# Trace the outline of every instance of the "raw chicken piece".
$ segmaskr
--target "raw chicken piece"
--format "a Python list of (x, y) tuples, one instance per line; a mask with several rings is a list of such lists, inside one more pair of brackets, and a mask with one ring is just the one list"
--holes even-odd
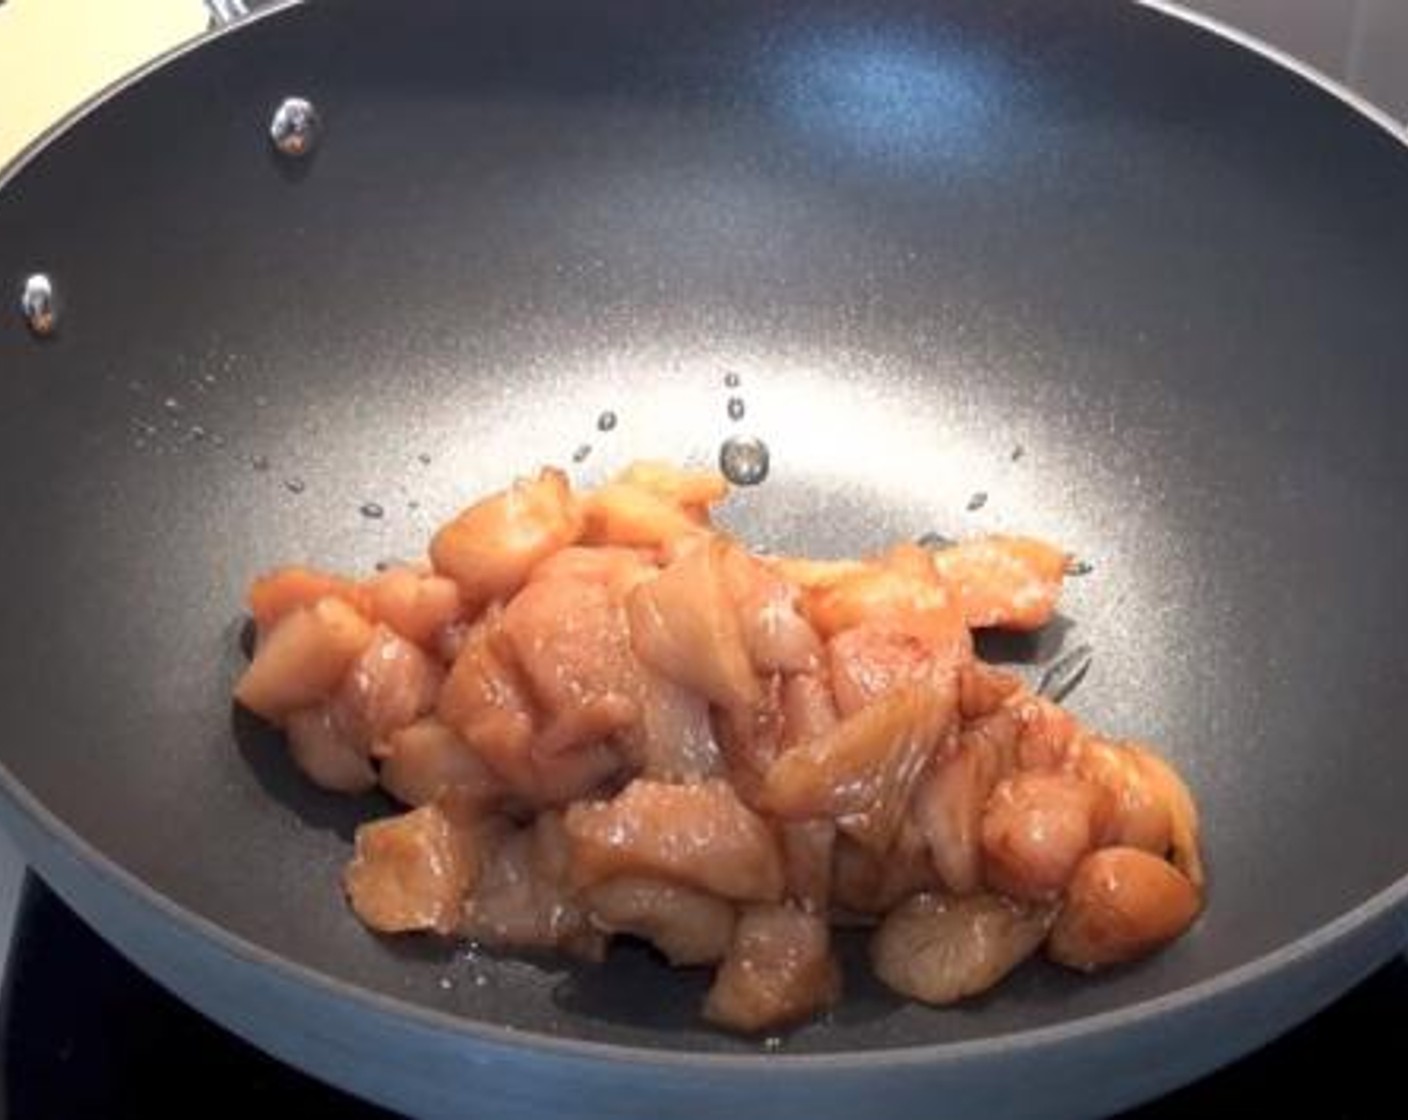
[(960, 705), (963, 720), (972, 720), (987, 716), (998, 710), (1005, 702), (1015, 697), (1024, 687), (1019, 676), (974, 659), (959, 670)]
[(799, 592), (764, 564), (739, 547), (729, 547), (721, 552), (725, 586), (736, 607), (744, 643), (755, 671), (761, 674), (814, 672), (821, 667), (823, 652), (820, 638), (798, 609)]
[(1038, 539), (1009, 536), (990, 536), (960, 543), (932, 554), (933, 567), (953, 596), (967, 625), (974, 628), (998, 627), (1017, 630), (1034, 630), (1046, 624), (1055, 612), (1069, 558), (1066, 552)]
[(840, 999), (841, 973), (830, 947), (829, 931), (825, 919), (785, 904), (747, 907), (739, 918), (732, 945), (705, 1000), (704, 1015), (708, 1021), (734, 1030), (754, 1032), (784, 1027), (824, 1010)]
[(784, 580), (805, 592), (817, 592), (836, 585), (853, 576), (859, 575), (869, 570), (870, 564), (856, 560), (822, 560), (794, 557), (759, 557), (760, 561), (769, 567)]
[(664, 548), (681, 539), (706, 532), (708, 524), (696, 514), (674, 502), (636, 486), (622, 483), (608, 483), (585, 496), (585, 540), (588, 544), (621, 546), (631, 548)]
[(943, 885), (954, 894), (973, 894), (983, 886), (982, 829), (985, 809), (994, 789), (1014, 768), (1018, 724), (1010, 713), (1001, 710), (972, 724), (961, 734), (957, 751), (938, 759), (917, 787), (911, 807), (912, 819), (925, 839), (935, 869)]
[(924, 641), (910, 634), (877, 624), (864, 624), (841, 632), (831, 639), (827, 647), (829, 669), (836, 706), (843, 717), (855, 714), (889, 691), (901, 685), (924, 688), (945, 687), (953, 672), (952, 665), (938, 658)]
[(387, 625), (408, 641), (424, 646), (430, 644), (437, 633), (460, 618), (460, 597), (458, 588), (454, 581), (441, 576), (427, 575), (405, 567), (395, 567), (375, 576), (363, 586), (371, 618)]
[(1199, 845), (1200, 825), (1198, 809), (1186, 784), (1170, 764), (1145, 747), (1135, 744), (1125, 744), (1132, 751), (1158, 791), (1160, 798), (1167, 807), (1170, 815), (1170, 841), (1172, 862), (1188, 879), (1197, 890), (1202, 891), (1206, 877)]
[(605, 955), (606, 937), (588, 924), (587, 915), (568, 888), (568, 848), (561, 817), (557, 812), (543, 812), (529, 827), (498, 831), (490, 847), (481, 878), (464, 905), (463, 934), (489, 946), (524, 948), (560, 948), (586, 959), (601, 960)]
[(463, 899), (479, 874), (479, 855), (473, 831), (455, 826), (439, 807), (429, 804), (402, 815), (362, 825), (356, 832), (356, 853), (344, 873), (344, 885), (356, 914), (372, 929), (386, 933), (427, 930), (447, 935), (458, 929)]
[(871, 961), (877, 976), (889, 987), (908, 997), (936, 1005), (947, 1005), (989, 989), (1037, 950), (1051, 925), (1052, 908), (1024, 905), (995, 895), (977, 895), (956, 899), (926, 893), (913, 896), (890, 913), (873, 936), (870, 947)]
[(825, 680), (815, 674), (800, 674), (784, 679), (781, 696), (782, 722), (781, 742), (784, 749), (808, 742), (830, 732), (840, 720), (831, 690)]
[(637, 460), (615, 477), (614, 482), (635, 487), (679, 506), (703, 519), (710, 507), (722, 501), (729, 493), (729, 485), (723, 475), (715, 471), (681, 468), (667, 461), (655, 460)]
[(393, 732), (375, 752), (381, 759), (380, 782), (387, 792), (408, 805), (419, 806), (431, 803), (450, 790), (459, 791), (479, 806), (499, 805), (509, 795), (506, 785), (452, 729), (435, 719), (427, 718)]
[(744, 645), (735, 606), (727, 594), (721, 567), (727, 543), (715, 537), (671, 563), (656, 579), (635, 588), (627, 599), (634, 652), (650, 667), (730, 711), (745, 711), (759, 701), (761, 692)]
[(773, 901), (782, 897), (784, 881), (781, 857), (767, 823), (743, 804), (726, 781), (710, 780), (686, 787), (636, 779), (610, 802), (573, 804), (563, 818), (571, 844), (573, 881), (584, 888), (616, 876), (633, 875), (660, 878), (738, 901)]
[(1059, 963), (1085, 971), (1132, 960), (1145, 955), (1186, 932), (1202, 906), (1197, 888), (1178, 869), (1155, 855), (1133, 848), (1111, 847), (1091, 854), (1080, 863), (1068, 887), (1065, 902), (1048, 942), (1048, 955)]
[(329, 697), (353, 662), (373, 639), (373, 627), (361, 614), (338, 598), (326, 597), (309, 607), (298, 607), (283, 617), (260, 643), (253, 660), (235, 687), (235, 699), (250, 711), (278, 723), (291, 712), (314, 705)]
[(780, 675), (773, 675), (760, 683), (761, 693), (759, 701), (750, 708), (739, 710), (715, 709), (713, 725), (728, 777), (743, 800), (751, 806), (760, 806), (767, 774), (783, 749), (783, 687)]
[(724, 775), (724, 764), (720, 748), (715, 739), (707, 701), (667, 677), (640, 665), (639, 723), (623, 736), (623, 741), (642, 777), (669, 782), (691, 781)]
[(675, 966), (710, 964), (722, 960), (732, 941), (737, 913), (732, 905), (710, 894), (658, 880), (634, 877), (619, 877), (602, 882), (584, 892), (581, 899), (593, 926), (608, 934), (624, 933), (640, 937), (652, 943)]
[(805, 615), (825, 639), (865, 624), (912, 636), (922, 642), (937, 660), (955, 665), (965, 663), (971, 655), (971, 636), (956, 602), (937, 578), (922, 580), (906, 569), (874, 563), (829, 585), (807, 592), (803, 600)]
[(1074, 717), (1051, 701), (1025, 693), (1016, 693), (1007, 704), (1019, 724), (1017, 748), (1018, 765), (1021, 769), (1050, 771), (1068, 768), (1073, 760), (1073, 747), (1081, 730)]
[(537, 791), (529, 747), (535, 730), (534, 713), (526, 681), (512, 658), (507, 640), (502, 633), (502, 613), (496, 608), (489, 609), (465, 635), (459, 654), (441, 691), (437, 707), (438, 718), (457, 733), (514, 791), (531, 798)]
[(344, 674), (334, 698), (340, 722), (350, 735), (359, 740), (364, 753), (376, 742), (435, 708), (444, 671), (421, 648), (401, 637), (386, 625), (377, 625), (370, 642)]
[(530, 581), (565, 579), (581, 580), (606, 586), (618, 600), (635, 584), (654, 577), (656, 566), (647, 551), (633, 548), (602, 546), (596, 547), (570, 546), (550, 556), (534, 567), (530, 575)]
[(330, 791), (351, 794), (365, 793), (376, 785), (377, 775), (368, 755), (365, 740), (348, 732), (340, 719), (335, 705), (325, 702), (291, 713), (286, 719), (285, 732), (291, 757), (301, 770), (315, 785)]
[(1139, 848), (1161, 857), (1169, 851), (1172, 833), (1172, 814), (1162, 792), (1135, 752), (1122, 745), (1087, 736), (1078, 740), (1073, 748), (1072, 772), (1081, 778), (1106, 790), (1110, 796), (1110, 813), (1101, 838), (1101, 844)]
[(1000, 782), (985, 807), (981, 830), (984, 880), (991, 888), (1015, 898), (1035, 901), (1052, 900), (1063, 891), (1081, 860), (1098, 845), (1111, 815), (1111, 800), (1105, 789), (1070, 775), (1025, 771)]
[(807, 911), (825, 915), (829, 907), (832, 885), (834, 852), (837, 838), (837, 829), (834, 821), (820, 819), (815, 820), (783, 822), (779, 830), (787, 897)]
[(368, 613), (368, 597), (363, 587), (345, 577), (302, 566), (286, 566), (274, 570), (256, 579), (249, 588), (248, 601), (253, 618), (260, 632), (265, 635), (280, 620), (295, 609), (313, 606), (318, 600), (329, 597), (341, 599), (364, 614)]
[(917, 831), (902, 827), (895, 844), (887, 851), (879, 853), (866, 849), (843, 834), (837, 836), (834, 849), (832, 904), (851, 917), (871, 918), (883, 915), (904, 899), (918, 892), (935, 889), (938, 885), (928, 851)]
[(522, 668), (540, 708), (558, 724), (551, 747), (539, 744), (543, 753), (554, 753), (607, 738), (635, 722), (639, 712), (634, 698), (642, 688), (625, 612), (604, 584), (579, 578), (535, 578), (509, 602), (503, 613), (502, 625), (517, 664)]
[(762, 798), (766, 809), (786, 819), (834, 818), (843, 831), (870, 849), (881, 852), (890, 845), (908, 806), (914, 786), (956, 713), (956, 686), (950, 676), (948, 690), (900, 686), (837, 725), (826, 735), (783, 753), (768, 772)]
[(502, 600), (521, 588), (532, 568), (550, 554), (576, 541), (583, 529), (583, 517), (563, 472), (545, 468), (535, 480), (518, 480), (510, 489), (472, 505), (439, 531), (431, 542), (430, 555), (436, 570), (457, 583), (465, 610), (472, 615), (492, 600)]

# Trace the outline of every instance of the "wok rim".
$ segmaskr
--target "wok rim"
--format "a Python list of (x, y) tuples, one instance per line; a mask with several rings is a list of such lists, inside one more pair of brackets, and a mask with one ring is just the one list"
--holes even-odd
[[(255, 967), (288, 984), (450, 1037), (518, 1051), (604, 1064), (751, 1076), (780, 1066), (820, 1075), (956, 1065), (1000, 1057), (1006, 1060), (1110, 1038), (1250, 989), (1304, 961), (1331, 953), (1358, 931), (1408, 906), (1408, 870), (1375, 894), (1314, 929), (1247, 962), (1162, 995), (1060, 1023), (967, 1040), (802, 1054), (772, 1051), (728, 1054), (566, 1038), (454, 1014), (368, 988), (265, 948), (168, 896), (89, 842), (47, 806), (0, 759), (0, 793), (53, 843), (115, 888), (168, 923), (247, 966)], [(309, 0), (277, 0), (245, 18), (181, 42), (80, 102), (0, 167), (1, 193), (38, 157), (105, 104), (168, 65), (215, 42), (306, 5)], [(1408, 124), (1401, 123), (1335, 79), (1250, 34), (1170, 0), (1132, 0), (1137, 7), (1190, 26), (1243, 48), (1327, 93), (1408, 149)]]

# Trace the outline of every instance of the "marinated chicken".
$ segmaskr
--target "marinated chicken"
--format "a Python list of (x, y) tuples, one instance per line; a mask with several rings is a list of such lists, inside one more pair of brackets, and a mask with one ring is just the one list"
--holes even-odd
[(647, 941), (672, 965), (716, 969), (702, 1015), (734, 1032), (773, 1032), (822, 1014), (842, 996), (833, 928), (867, 929), (875, 975), (903, 997), (942, 1006), (982, 993), (1035, 955), (1084, 972), (1133, 961), (1180, 937), (1198, 917), (1205, 888), (1196, 803), (1173, 768), (1142, 744), (1100, 737), (1010, 673), (977, 659), (972, 634), (980, 628), (1038, 629), (1054, 616), (1068, 556), (1043, 540), (994, 535), (934, 550), (904, 544), (867, 559), (818, 561), (753, 555), (711, 521), (729, 487), (718, 474), (639, 462), (594, 491), (574, 492), (563, 473), (549, 468), (469, 507), (434, 535), (426, 562), (393, 567), (363, 581), (296, 565), (260, 576), (248, 591), (256, 635), (253, 660), (234, 689), (237, 702), (284, 731), (291, 760), (319, 788), (349, 795), (380, 787), (407, 811), (360, 827), (343, 885), (353, 911), (372, 931), (468, 938), (504, 950), (553, 950), (601, 961), (619, 936)]

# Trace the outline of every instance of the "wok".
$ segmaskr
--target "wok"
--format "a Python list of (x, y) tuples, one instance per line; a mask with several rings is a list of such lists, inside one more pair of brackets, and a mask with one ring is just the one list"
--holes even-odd
[[(285, 7), (175, 56), (88, 108), (11, 168), (0, 191), (0, 280), (10, 290), (42, 271), (60, 302), (56, 333), (40, 340), (14, 312), (0, 321), (0, 480), (6, 508), (0, 655), (4, 819), (39, 872), (103, 934), (179, 996), (269, 1051), (375, 1100), (426, 1115), (659, 1117), (716, 1114), (1087, 1114), (1129, 1104), (1227, 1060), (1314, 1011), (1403, 944), (1408, 886), (1408, 666), (1407, 523), (1408, 163), (1400, 141), (1309, 82), (1164, 14), (1106, 0), (833, 0), (575, 3), (347, 0)], [(625, 949), (600, 969), (372, 937), (348, 914), (336, 884), (354, 826), (389, 806), (322, 795), (299, 780), (272, 735), (231, 712), (243, 584), (261, 568), (299, 558), (354, 569), (413, 549), (466, 499), (590, 442), (574, 474), (587, 482), (641, 454), (711, 462), (722, 437), (744, 430), (769, 442), (772, 476), (730, 505), (729, 524), (758, 545), (824, 554), (852, 554), (903, 536), (1016, 528), (1060, 540), (1094, 568), (1070, 586), (1060, 626), (990, 653), (1036, 667), (1078, 639), (1096, 652), (1073, 706), (1096, 726), (1160, 743), (1200, 795), (1213, 876), (1209, 910), (1192, 935), (1145, 963), (1087, 981), (1035, 963), (974, 1005), (937, 1011), (895, 1000), (854, 967), (839, 1010), (767, 1050), (698, 1024), (702, 980)], [(272, 149), (270, 115), (291, 94), (321, 111), (321, 141), (301, 159)]]

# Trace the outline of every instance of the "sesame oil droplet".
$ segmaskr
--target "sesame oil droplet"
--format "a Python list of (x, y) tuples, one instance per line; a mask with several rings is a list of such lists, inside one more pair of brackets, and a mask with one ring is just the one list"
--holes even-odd
[(770, 452), (765, 442), (755, 437), (730, 437), (721, 444), (719, 455), (719, 466), (721, 471), (730, 482), (739, 486), (752, 486), (762, 483), (768, 476), (770, 469)]
[(285, 489), (291, 493), (296, 494), (302, 494), (306, 489), (306, 484), (301, 478), (295, 477), (287, 479), (284, 483)]
[(609, 432), (616, 428), (618, 421), (618, 416), (614, 411), (606, 410), (601, 413), (597, 420), (597, 427), (600, 432)]
[(746, 406), (742, 397), (735, 396), (728, 399), (727, 406), (727, 414), (730, 420), (737, 422), (744, 418), (746, 411)]
[(381, 519), (385, 512), (383, 507), (379, 504), (375, 502), (367, 501), (360, 506), (359, 511), (363, 517), (374, 520)]

